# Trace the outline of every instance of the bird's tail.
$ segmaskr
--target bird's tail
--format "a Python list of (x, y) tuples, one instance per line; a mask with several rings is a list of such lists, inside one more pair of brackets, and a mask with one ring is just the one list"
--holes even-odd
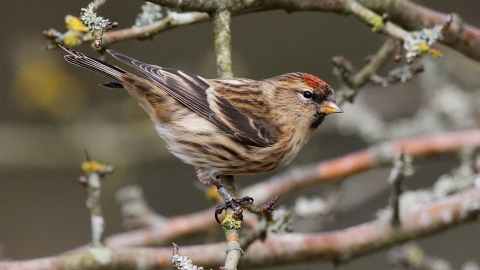
[(115, 66), (109, 64), (103, 61), (85, 55), (79, 52), (71, 50), (63, 46), (59, 45), (59, 46), (70, 54), (64, 56), (65, 60), (68, 62), (79, 66), (95, 72), (115, 81), (113, 82), (102, 84), (100, 85), (107, 88), (123, 88), (123, 85), (119, 79), (120, 76), (126, 74), (127, 72)]

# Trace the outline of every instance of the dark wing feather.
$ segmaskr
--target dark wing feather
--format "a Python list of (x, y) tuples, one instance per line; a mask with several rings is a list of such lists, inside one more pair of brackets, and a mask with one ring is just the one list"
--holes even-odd
[(208, 119), (213, 112), (210, 109), (208, 104), (205, 90), (211, 86), (195, 75), (172, 69), (163, 68), (153, 65), (146, 64), (124, 55), (110, 50), (106, 50), (115, 58), (131, 66), (143, 75), (151, 80), (162, 89), (184, 105), (191, 109), (197, 113)]
[(254, 115), (252, 110), (238, 109), (242, 106), (237, 107), (228, 100), (218, 96), (214, 99), (211, 99), (211, 103), (215, 103), (214, 107), (217, 107), (216, 113), (211, 116), (211, 121), (216, 124), (228, 125), (233, 132), (234, 136), (246, 145), (261, 147), (265, 147), (273, 144), (278, 141), (278, 136), (279, 132), (275, 126), (267, 121), (261, 116)]
[[(266, 147), (271, 145), (277, 142), (279, 133), (275, 126), (264, 119), (249, 112), (238, 108), (233, 103), (219, 95), (212, 86), (205, 79), (193, 74), (175, 69), (163, 68), (154, 65), (146, 64), (129, 57), (113, 51), (106, 50), (113, 56), (119, 60), (133, 67), (143, 75), (151, 80), (158, 86), (184, 105), (205, 118), (209, 120), (223, 130), (233, 135), (242, 143), (247, 146)], [(228, 87), (228, 83), (224, 83), (225, 87)]]
[(119, 83), (119, 76), (126, 73), (126, 71), (102, 61), (85, 55), (79, 52), (74, 51), (60, 45), (59, 46), (70, 54), (63, 56), (67, 62), (71, 63), (90, 70), (109, 78)]
[(100, 86), (107, 88), (124, 88), (124, 87), (121, 83), (111, 82), (109, 83), (100, 84)]

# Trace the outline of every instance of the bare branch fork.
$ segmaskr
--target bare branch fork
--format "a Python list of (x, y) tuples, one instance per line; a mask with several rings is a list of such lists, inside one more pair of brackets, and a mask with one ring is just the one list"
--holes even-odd
[[(403, 152), (415, 159), (427, 158), (436, 155), (458, 153), (465, 148), (480, 148), (480, 130), (471, 130), (460, 132), (455, 132), (408, 139), (390, 142), (378, 145), (336, 158), (312, 164), (294, 168), (253, 185), (242, 190), (241, 196), (247, 194), (255, 198), (257, 203), (262, 204), (267, 203), (274, 195), (285, 196), (316, 185), (337, 183), (357, 174), (383, 166), (392, 165), (396, 153)], [(208, 232), (216, 223), (212, 216), (213, 208), (198, 212), (170, 218), (150, 227), (114, 235), (106, 238), (106, 246), (113, 247), (152, 246), (167, 245), (179, 239)], [(77, 252), (84, 250), (89, 246), (84, 246), (72, 251)]]

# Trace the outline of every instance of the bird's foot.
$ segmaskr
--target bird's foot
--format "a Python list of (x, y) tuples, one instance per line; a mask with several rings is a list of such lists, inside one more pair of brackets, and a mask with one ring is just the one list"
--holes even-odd
[(243, 209), (242, 204), (249, 202), (249, 204), (253, 204), (254, 199), (248, 196), (239, 199), (235, 199), (230, 193), (219, 181), (213, 180), (212, 183), (216, 186), (218, 194), (222, 197), (225, 203), (217, 207), (215, 213), (215, 217), (216, 221), (220, 224), (221, 223), (219, 220), (218, 215), (228, 208), (234, 209), (234, 214), (239, 220), (243, 220)]
[(246, 203), (247, 202), (251, 204), (254, 201), (252, 197), (247, 196), (239, 199), (233, 199), (229, 201), (227, 201), (223, 204), (218, 206), (215, 211), (215, 217), (216, 221), (220, 224), (221, 223), (218, 217), (218, 215), (228, 208), (232, 208), (234, 210), (234, 214), (238, 219), (242, 220), (243, 218), (243, 210), (242, 203)]

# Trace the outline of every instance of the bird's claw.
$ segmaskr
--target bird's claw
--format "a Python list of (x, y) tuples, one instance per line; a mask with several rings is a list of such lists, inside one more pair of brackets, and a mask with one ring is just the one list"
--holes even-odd
[(251, 197), (247, 196), (244, 197), (239, 199), (234, 199), (230, 201), (228, 201), (223, 204), (218, 206), (215, 211), (215, 218), (218, 223), (221, 224), (220, 219), (219, 221), (218, 215), (228, 208), (232, 208), (233, 209), (236, 216), (241, 220), (243, 219), (243, 209), (241, 205), (243, 203), (253, 203), (254, 201), (255, 200)]

